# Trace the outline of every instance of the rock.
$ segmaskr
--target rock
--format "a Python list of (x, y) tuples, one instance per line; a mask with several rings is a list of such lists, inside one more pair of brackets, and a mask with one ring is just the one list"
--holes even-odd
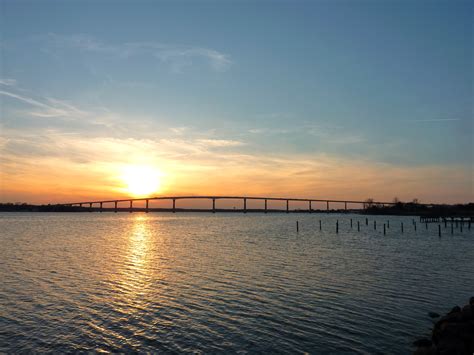
[(469, 305), (465, 305), (462, 309), (461, 313), (463, 321), (464, 320), (470, 320), (474, 319), (474, 306)]
[(462, 319), (462, 314), (459, 312), (455, 312), (457, 313), (449, 313), (446, 315), (440, 318), (437, 323), (438, 324), (440, 325), (445, 322), (456, 322)]
[(443, 332), (442, 337), (460, 338), (461, 334), (466, 327), (467, 326), (463, 323), (455, 322), (451, 323), (445, 323), (443, 328), (442, 329)]
[(469, 304), (463, 307), (455, 306), (445, 315), (440, 317), (440, 315), (434, 312), (429, 312), (428, 315), (432, 318), (440, 318), (435, 322), (431, 336), (431, 340), (425, 338), (416, 340), (413, 344), (417, 347), (413, 354), (420, 355), (474, 355), (474, 297), (470, 297)]
[(413, 355), (437, 355), (436, 350), (434, 347), (419, 347), (414, 351)]
[(432, 341), (426, 338), (422, 338), (413, 342), (413, 345), (417, 347), (431, 347), (432, 345)]
[(456, 306), (452, 308), (450, 312), (447, 313), (449, 314), (453, 314), (461, 312), (461, 308), (458, 306)]
[(437, 347), (437, 349), (440, 355), (461, 355), (468, 354), (465, 346), (464, 343), (455, 338), (449, 337), (444, 337), (440, 341)]

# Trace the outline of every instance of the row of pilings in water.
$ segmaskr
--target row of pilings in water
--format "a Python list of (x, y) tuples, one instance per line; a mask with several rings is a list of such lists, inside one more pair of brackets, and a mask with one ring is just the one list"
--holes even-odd
[[(450, 229), (450, 234), (454, 234), (454, 229), (459, 229), (462, 234), (463, 230), (463, 225), (466, 224), (469, 231), (471, 228), (471, 220), (461, 221), (449, 221)], [(386, 223), (383, 223), (383, 234), (385, 235), (387, 231), (390, 227), (390, 220), (387, 220)], [(417, 223), (414, 218), (411, 223), (414, 231), (417, 232)], [(336, 220), (335, 229), (336, 234), (340, 233), (339, 232), (339, 220)], [(405, 227), (403, 220), (400, 224), (400, 231), (403, 235)], [(442, 225), (438, 223), (438, 236), (442, 236)], [(296, 222), (296, 232), (299, 232), (300, 228), (300, 224), (298, 220)], [(377, 231), (377, 222), (375, 219), (373, 222), (373, 229)], [(445, 218), (444, 223), (444, 229), (448, 229), (448, 222)], [(350, 228), (353, 229), (354, 227), (353, 219), (351, 217), (350, 222)], [(357, 222), (357, 231), (360, 231), (361, 228), (359, 219)], [(368, 226), (369, 224), (369, 219), (365, 217), (365, 225)], [(319, 230), (322, 230), (322, 222), (323, 221), (319, 220)], [(428, 222), (424, 222), (425, 228), (428, 231)]]

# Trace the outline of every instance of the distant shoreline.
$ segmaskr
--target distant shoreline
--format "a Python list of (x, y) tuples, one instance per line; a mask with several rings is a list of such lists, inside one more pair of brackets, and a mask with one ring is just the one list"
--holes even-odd
[[(311, 211), (307, 209), (294, 209), (290, 210), (282, 209), (267, 209), (266, 212), (263, 208), (249, 209), (235, 208), (217, 209), (213, 210), (209, 208), (149, 208), (148, 212), (181, 213), (189, 213), (193, 212), (200, 213), (259, 213), (263, 214), (268, 213), (283, 213), (312, 214), (316, 213), (325, 214), (347, 213), (373, 215), (423, 216), (445, 218), (448, 217), (455, 217), (474, 218), (474, 203), (458, 205), (440, 205), (436, 207), (429, 208), (411, 203), (400, 203), (393, 206), (370, 206), (364, 209), (312, 209)], [(4, 203), (0, 205), (0, 212), (73, 212), (77, 213), (96, 212), (107, 212), (111, 213), (118, 212), (126, 213), (133, 212), (147, 212), (146, 208), (138, 207), (124, 207), (114, 208), (102, 207), (104, 208), (57, 205), (35, 205), (23, 203)]]

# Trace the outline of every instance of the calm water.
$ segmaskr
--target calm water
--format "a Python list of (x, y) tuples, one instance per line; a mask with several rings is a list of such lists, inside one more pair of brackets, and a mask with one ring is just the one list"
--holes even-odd
[[(431, 324), (426, 312), (433, 311), (442, 312), (457, 304), (464, 304), (474, 293), (474, 229), (455, 230), (453, 237), (448, 227), (438, 239), (437, 225), (419, 225), (415, 234), (410, 217), (371, 217), (369, 226), (365, 226), (365, 217), (354, 215), (171, 214), (111, 213), (54, 214), (0, 213), (0, 352), (23, 351), (90, 351), (235, 352), (383, 353), (402, 354), (412, 351), (411, 342), (421, 335), (427, 334)], [(381, 226), (388, 218), (391, 224), (384, 237)], [(340, 221), (339, 234), (335, 234), (335, 219)], [(400, 221), (405, 223), (405, 234), (400, 234)], [(296, 219), (301, 223), (299, 235), (295, 230)], [(357, 232), (356, 220), (361, 220), (361, 232)], [(351, 216), (355, 221), (352, 231), (349, 222)], [(376, 232), (373, 228), (374, 218), (378, 224)]]

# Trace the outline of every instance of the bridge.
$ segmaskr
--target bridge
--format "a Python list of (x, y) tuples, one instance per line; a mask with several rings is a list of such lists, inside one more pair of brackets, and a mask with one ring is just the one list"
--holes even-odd
[[(161, 197), (131, 198), (126, 199), (108, 200), (88, 201), (58, 204), (55, 206), (84, 207), (88, 207), (90, 211), (112, 211), (116, 212), (119, 211), (118, 204), (126, 205), (125, 209), (121, 206), (120, 211), (126, 210), (130, 212), (135, 211), (142, 211), (146, 212), (155, 211), (168, 211), (172, 212), (195, 211), (221, 212), (233, 211), (229, 209), (216, 209), (216, 202), (224, 200), (238, 200), (242, 201), (242, 209), (236, 210), (244, 213), (251, 212), (293, 212), (306, 212), (310, 213), (314, 212), (313, 203), (324, 203), (326, 206), (326, 211), (330, 211), (330, 204), (335, 204), (344, 205), (344, 210), (348, 211), (348, 206), (352, 205), (363, 207), (370, 203), (372, 205), (388, 206), (397, 204), (394, 202), (363, 201), (347, 200), (321, 199), (271, 197), (235, 196), (163, 196)], [(209, 209), (183, 209), (177, 208), (177, 202), (184, 200), (209, 200), (212, 204)], [(155, 201), (162, 200), (170, 201), (171, 205), (169, 209), (163, 208), (150, 208), (150, 201)], [(282, 201), (286, 202), (286, 209), (280, 210), (268, 209), (268, 201)], [(264, 208), (252, 209), (247, 208), (247, 202), (256, 200), (264, 202)], [(290, 202), (307, 203), (307, 209), (290, 209)], [(134, 207), (133, 202), (145, 202), (145, 208)], [(418, 205), (432, 206), (434, 205), (419, 204)], [(114, 207), (104, 207), (104, 205), (112, 206)]]

